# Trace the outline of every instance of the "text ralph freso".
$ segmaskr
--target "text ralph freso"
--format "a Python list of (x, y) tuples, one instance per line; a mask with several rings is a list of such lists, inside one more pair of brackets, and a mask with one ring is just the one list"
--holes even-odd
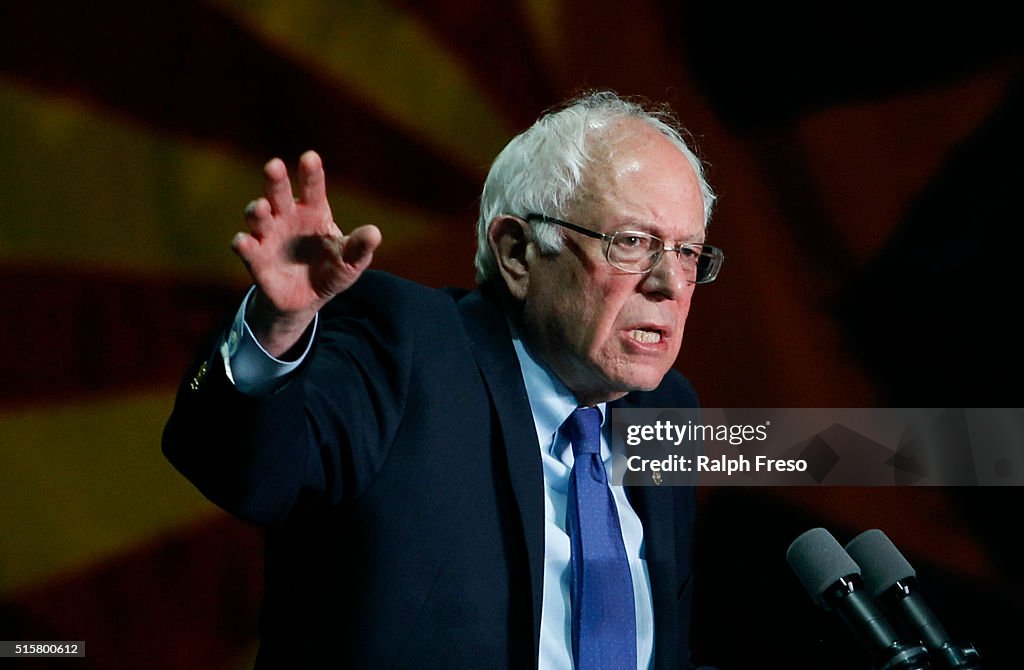
[[(807, 460), (772, 458), (760, 453), (751, 457), (740, 453), (729, 455), (713, 447), (728, 445), (734, 447), (767, 441), (770, 421), (760, 424), (703, 424), (690, 421), (683, 423), (660, 420), (649, 424), (626, 425), (625, 440), (627, 447), (634, 448), (653, 444), (663, 449), (667, 446), (682, 447), (681, 453), (639, 454), (632, 448), (626, 459), (626, 467), (631, 472), (710, 472), (730, 475), (740, 472), (803, 472), (807, 470)], [(708, 452), (697, 454), (697, 450)]]

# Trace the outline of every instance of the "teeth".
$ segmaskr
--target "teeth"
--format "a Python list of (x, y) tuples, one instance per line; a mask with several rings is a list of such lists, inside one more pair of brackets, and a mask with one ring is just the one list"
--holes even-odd
[(635, 329), (631, 331), (631, 336), (636, 340), (642, 343), (657, 343), (661, 341), (661, 335), (659, 332)]

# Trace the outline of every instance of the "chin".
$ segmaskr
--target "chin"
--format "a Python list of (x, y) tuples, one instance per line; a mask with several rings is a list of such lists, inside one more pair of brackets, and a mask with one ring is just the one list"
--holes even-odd
[(649, 391), (653, 390), (659, 386), (669, 370), (660, 368), (655, 370), (627, 370), (625, 374), (619, 376), (616, 386), (623, 392), (645, 391)]

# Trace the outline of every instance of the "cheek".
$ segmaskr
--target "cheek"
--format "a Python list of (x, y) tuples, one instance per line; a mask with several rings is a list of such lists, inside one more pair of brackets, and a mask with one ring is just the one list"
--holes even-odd
[(678, 301), (679, 308), (679, 316), (678, 320), (680, 329), (685, 325), (692, 305), (692, 299), (695, 287), (694, 285), (690, 285), (686, 293), (682, 299)]
[(591, 338), (591, 346), (593, 350), (612, 348), (617, 350), (621, 348), (620, 334), (629, 324), (630, 311), (640, 313), (639, 310), (631, 310), (629, 304), (630, 299), (643, 300), (642, 296), (631, 291), (611, 291), (603, 293), (599, 300), (587, 305), (581, 317), (588, 324), (588, 328)]
[(609, 313), (608, 307), (611, 303), (612, 298), (604, 286), (588, 277), (581, 267), (577, 272), (566, 273), (562, 278), (562, 289), (558, 294), (558, 313), (568, 339), (576, 343), (576, 349), (583, 350), (593, 346), (593, 341), (610, 328), (614, 315)]
[[(587, 299), (587, 294), (574, 287), (572, 289), (547, 292), (540, 301), (533, 303), (532, 316), (538, 330), (555, 351), (584, 353), (590, 348), (593, 337), (593, 324), (591, 323), (596, 305)], [(571, 286), (568, 282), (560, 286)]]
[(680, 301), (677, 314), (675, 330), (676, 335), (672, 344), (673, 354), (673, 358), (678, 357), (685, 331), (685, 326), (687, 321), (690, 304), (688, 297), (685, 301)]
[(684, 302), (681, 301), (678, 307), (676, 325), (679, 330), (680, 335), (681, 335), (687, 319), (690, 306), (690, 302), (688, 299)]

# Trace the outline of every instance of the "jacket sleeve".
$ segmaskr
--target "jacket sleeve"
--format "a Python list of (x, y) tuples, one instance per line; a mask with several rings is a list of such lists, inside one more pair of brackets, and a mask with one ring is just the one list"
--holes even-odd
[(164, 429), (162, 447), (167, 459), (209, 499), (233, 514), (262, 525), (276, 524), (321, 505), (338, 505), (359, 495), (370, 483), (384, 461), (404, 413), (409, 384), (424, 346), (414, 325), (455, 307), (447, 295), (381, 273), (369, 272), (349, 290), (322, 309), (312, 351), (283, 387), (264, 397), (247, 396), (236, 389), (227, 377), (217, 345), (222, 332), (193, 364), (178, 390), (174, 408)]

